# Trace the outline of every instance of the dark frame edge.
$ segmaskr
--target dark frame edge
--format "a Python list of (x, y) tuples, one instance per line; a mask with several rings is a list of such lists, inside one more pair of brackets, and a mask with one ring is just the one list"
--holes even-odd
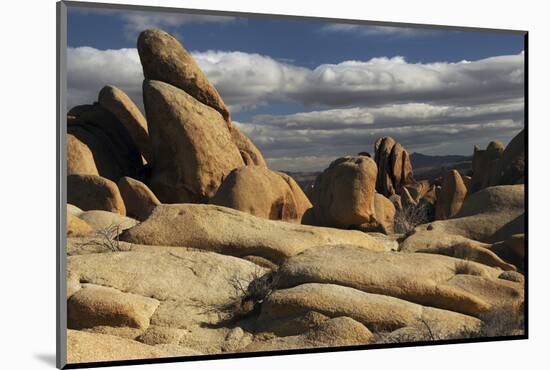
[(56, 117), (56, 174), (57, 178), (56, 191), (56, 231), (56, 298), (57, 302), (56, 313), (56, 368), (63, 369), (67, 364), (67, 323), (66, 306), (67, 302), (66, 291), (66, 233), (66, 183), (65, 179), (66, 169), (66, 120), (66, 91), (67, 87), (66, 64), (67, 42), (67, 6), (64, 1), (56, 2), (56, 43), (57, 47), (56, 54), (56, 98), (57, 102)]
[(523, 312), (524, 322), (524, 332), (527, 339), (529, 339), (529, 32), (525, 32), (523, 36), (523, 77), (524, 100), (523, 117), (523, 129), (525, 130), (524, 141), (525, 153), (524, 188), (525, 209), (524, 226), (525, 238), (524, 242), (525, 244), (524, 269), (525, 267), (524, 298)]

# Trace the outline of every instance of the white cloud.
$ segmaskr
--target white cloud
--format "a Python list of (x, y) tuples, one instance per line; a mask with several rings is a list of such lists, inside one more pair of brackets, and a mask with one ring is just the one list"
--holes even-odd
[(479, 120), (496, 119), (512, 117), (520, 119), (523, 115), (524, 103), (521, 98), (500, 103), (471, 106), (434, 105), (425, 103), (390, 104), (376, 107), (358, 107), (304, 112), (286, 115), (256, 115), (253, 119), (253, 123), (275, 126), (289, 130), (310, 129), (338, 130), (351, 126), (379, 125), (388, 126), (396, 126), (406, 124), (421, 124), (438, 123), (443, 124), (467, 122), (473, 119)]
[(275, 97), (282, 98), (287, 92), (296, 91), (304, 84), (309, 71), (308, 69), (277, 61), (271, 57), (258, 54), (239, 52), (207, 51), (205, 52), (192, 52), (194, 57), (202, 69), (220, 92), (225, 101), (231, 104), (238, 104), (242, 105), (253, 104)]
[(329, 24), (321, 28), (321, 32), (327, 32), (346, 33), (361, 36), (380, 36), (380, 35), (396, 37), (404, 37), (406, 38), (424, 36), (436, 34), (436, 31), (418, 28), (389, 26), (362, 25), (356, 24), (346, 24), (340, 23), (338, 24)]
[[(244, 109), (272, 99), (292, 100), (306, 105), (331, 108), (361, 106), (406, 102), (471, 105), (492, 103), (523, 96), (523, 55), (498, 56), (477, 61), (453, 63), (408, 63), (403, 57), (375, 58), (365, 61), (346, 61), (336, 64), (323, 64), (312, 70), (278, 61), (268, 56), (239, 52), (205, 51), (207, 52), (192, 52), (198, 63), (220, 92), (226, 102)], [(142, 82), (139, 58), (135, 49), (101, 50), (90, 48), (77, 48), (69, 50), (69, 80), (87, 81), (92, 90), (102, 83), (118, 83), (133, 90), (139, 90)]]
[(320, 65), (308, 74), (306, 82), (295, 95), (305, 103), (328, 106), (340, 106), (362, 104), (373, 104), (390, 101), (422, 101), (426, 102), (445, 101), (465, 102), (470, 101), (486, 101), (519, 96), (523, 91), (523, 55), (500, 56), (467, 63), (408, 63), (403, 57), (383, 58), (374, 58), (368, 61), (346, 61), (336, 64), (328, 64)]
[(67, 48), (67, 66), (68, 98), (67, 105), (69, 109), (76, 105), (89, 104), (97, 100), (97, 94), (104, 85), (114, 85), (126, 92), (135, 102), (142, 106), (142, 96), (141, 87), (143, 79), (143, 73), (137, 50), (133, 48), (110, 50), (100, 50), (89, 47)]
[(391, 102), (446, 102), (454, 104), (470, 104), (495, 102), (505, 99), (522, 97), (523, 92), (523, 55), (498, 56), (477, 61), (453, 63), (442, 62), (436, 63), (409, 63), (402, 57), (384, 58), (376, 58), (366, 61), (346, 61), (336, 64), (321, 64), (313, 70), (277, 61), (267, 56), (237, 52), (208, 51), (194, 54), (200, 65), (214, 83), (224, 98), (231, 104), (255, 104), (259, 101), (276, 98), (292, 100), (306, 105), (324, 107), (369, 106)]
[[(345, 61), (335, 64), (326, 64), (310, 69), (275, 60), (267, 56), (240, 52), (207, 51), (192, 53), (201, 67), (220, 92), (224, 100), (237, 110), (250, 110), (276, 100), (285, 100), (305, 105), (304, 112), (284, 115), (256, 115), (249, 122), (239, 124), (262, 151), (275, 169), (322, 169), (330, 159), (363, 151), (372, 151), (372, 145), (379, 136), (393, 136), (411, 151), (467, 154), (475, 144), (483, 146), (492, 139), (507, 141), (523, 127), (523, 55), (500, 56), (476, 61), (453, 63), (409, 63), (401, 57), (372, 59), (367, 61)], [(97, 99), (97, 94), (104, 85), (111, 84), (122, 89), (142, 108), (141, 86), (143, 79), (142, 69), (136, 49), (100, 50), (88, 47), (68, 48), (68, 106), (91, 103)], [(289, 158), (295, 158), (292, 165)]]

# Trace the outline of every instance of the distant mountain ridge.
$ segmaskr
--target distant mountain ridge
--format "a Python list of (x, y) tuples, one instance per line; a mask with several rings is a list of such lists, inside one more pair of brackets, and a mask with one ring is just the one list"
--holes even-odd
[(454, 163), (471, 162), (473, 156), (451, 155), (427, 155), (417, 152), (413, 152), (410, 156), (411, 163), (413, 168), (432, 167), (437, 166), (448, 165)]

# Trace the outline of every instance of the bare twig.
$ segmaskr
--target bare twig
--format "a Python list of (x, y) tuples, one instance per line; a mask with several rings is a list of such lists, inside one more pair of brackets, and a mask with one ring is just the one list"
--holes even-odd
[(437, 340), (437, 339), (434, 334), (430, 326), (424, 318), (420, 318), (420, 322), (423, 324), (425, 328), (428, 333), (429, 337), (429, 340), (433, 341)]
[(79, 244), (79, 246), (84, 248), (89, 247), (97, 247), (108, 250), (112, 252), (121, 252), (126, 250), (122, 247), (120, 243), (120, 236), (121, 230), (119, 224), (112, 224), (107, 227), (96, 231), (96, 238), (91, 239), (86, 241)]
[(420, 203), (417, 205), (410, 205), (406, 206), (401, 209), (396, 210), (394, 221), (394, 229), (396, 233), (402, 233), (407, 234), (413, 231), (416, 226), (429, 222), (428, 211), (427, 207), (424, 203)]

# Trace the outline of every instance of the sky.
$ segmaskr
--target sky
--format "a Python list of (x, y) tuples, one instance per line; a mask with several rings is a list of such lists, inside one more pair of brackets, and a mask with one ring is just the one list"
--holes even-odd
[(227, 16), (73, 8), (68, 10), (67, 45), (68, 107), (95, 102), (100, 89), (107, 84), (122, 88), (144, 112), (141, 93), (143, 74), (136, 47), (138, 33), (149, 28), (160, 28), (174, 35), (194, 57), (231, 110), (233, 123), (249, 136), (262, 152), (272, 169), (290, 171), (320, 171), (336, 158), (361, 152), (372, 152), (376, 138), (391, 135), (410, 152), (437, 155), (457, 154), (472, 155), (474, 145), (484, 148), (491, 140), (499, 140), (506, 144), (524, 127), (524, 35), (489, 31), (465, 31), (326, 22), (321, 20), (243, 16)]

